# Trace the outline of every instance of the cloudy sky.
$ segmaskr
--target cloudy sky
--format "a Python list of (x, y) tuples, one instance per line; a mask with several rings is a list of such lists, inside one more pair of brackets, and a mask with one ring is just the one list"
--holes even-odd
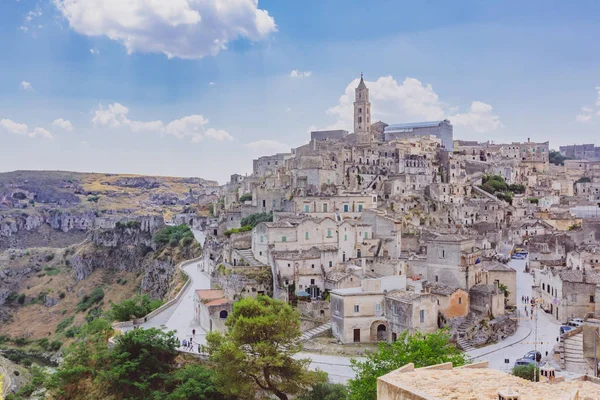
[(600, 1), (446, 1), (260, 0), (0, 0), (0, 172), (21, 169), (54, 169), (205, 177), (224, 182), (232, 172), (250, 173), (253, 157), (287, 150), (308, 141), (310, 130), (337, 127), (351, 129), (353, 92), (362, 71), (371, 90), (373, 118), (394, 123), (450, 118), (455, 127), (455, 138), (500, 141), (549, 140), (552, 146), (597, 141), (600, 136), (600, 54), (598, 50)]

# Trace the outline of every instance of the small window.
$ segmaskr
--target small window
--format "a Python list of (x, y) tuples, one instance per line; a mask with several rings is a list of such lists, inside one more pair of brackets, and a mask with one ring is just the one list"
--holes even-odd
[(359, 305), (354, 305), (354, 312), (357, 313), (358, 313), (360, 308), (359, 309)]
[(327, 237), (330, 238), (332, 237), (331, 230), (332, 229), (328, 229), (327, 232)]
[(595, 303), (595, 299), (594, 295), (591, 295), (590, 298), (590, 303)]
[(363, 206), (364, 205), (360, 204), (358, 206), (358, 211), (361, 212), (362, 212), (363, 208)]
[(305, 232), (305, 240), (309, 240), (309, 232), (307, 232), (309, 231)]
[(260, 242), (262, 243), (264, 239), (264, 236), (261, 235), (260, 238)]
[(307, 213), (308, 213), (310, 209), (310, 205), (306, 204), (304, 207), (304, 211)]
[(399, 308), (397, 304), (394, 304), (393, 307), (393, 314), (395, 315), (399, 315)]
[(286, 242), (287, 240), (286, 236), (282, 236), (282, 242)]
[(328, 212), (328, 205), (327, 203), (323, 203), (322, 208), (323, 212)]
[(332, 261), (329, 261), (329, 266), (331, 269), (332, 265)]
[(364, 239), (368, 239), (368, 232), (365, 232), (364, 235)]
[(345, 241), (349, 240), (347, 239), (347, 235), (344, 235), (344, 241)]
[(289, 263), (287, 265), (289, 269), (291, 266), (291, 264)]
[(425, 310), (420, 310), (420, 323), (424, 323), (425, 321)]
[(315, 264), (311, 264), (311, 268), (314, 269), (315, 268)]
[(311, 285), (314, 285), (315, 283), (315, 279), (311, 279)]
[(462, 304), (462, 297), (459, 297), (458, 302), (460, 304)]
[(438, 275), (435, 275), (435, 282), (439, 282), (439, 278)]
[(344, 209), (343, 207), (344, 212), (348, 212), (349, 210), (349, 206), (348, 204), (344, 204)]
[(376, 306), (376, 312), (381, 312), (382, 307), (381, 304), (382, 303), (377, 303)]

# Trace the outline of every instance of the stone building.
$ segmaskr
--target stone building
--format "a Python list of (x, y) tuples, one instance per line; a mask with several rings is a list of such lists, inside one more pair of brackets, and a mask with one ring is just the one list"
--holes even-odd
[(515, 306), (517, 303), (517, 275), (515, 270), (507, 265), (496, 261), (484, 261), (482, 264), (482, 269), (486, 274), (485, 284), (490, 284), (497, 285), (502, 284), (508, 289), (509, 295), (506, 299), (506, 306)]
[(469, 293), (461, 288), (456, 288), (440, 283), (434, 283), (426, 282), (423, 286), (424, 290), (434, 295), (437, 300), (440, 317), (441, 317), (437, 324), (441, 327), (453, 319), (459, 317), (466, 317), (470, 310)]
[(391, 340), (395, 341), (398, 335), (406, 331), (413, 333), (416, 331), (427, 333), (435, 332), (438, 328), (438, 313), (439, 307), (437, 297), (430, 293), (417, 292), (402, 290), (394, 290), (389, 292), (385, 296), (385, 312), (391, 334)]
[(481, 314), (490, 316), (490, 318), (500, 316), (505, 314), (505, 298), (503, 293), (499, 289), (497, 285), (483, 284), (473, 286), (469, 291), (470, 310)]
[(386, 141), (410, 138), (425, 137), (434, 136), (441, 139), (443, 146), (449, 151), (453, 151), (454, 144), (453, 139), (453, 127), (448, 119), (441, 121), (436, 121), (412, 123), (393, 124), (386, 127), (384, 131)]
[(206, 332), (211, 332), (214, 330), (224, 333), (226, 330), (225, 321), (233, 309), (233, 301), (226, 298), (223, 290), (208, 289), (203, 290), (196, 290), (194, 294), (195, 319)]

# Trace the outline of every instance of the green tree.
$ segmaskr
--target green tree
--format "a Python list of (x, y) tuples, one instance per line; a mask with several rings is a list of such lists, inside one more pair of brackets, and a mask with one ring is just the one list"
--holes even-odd
[(189, 364), (175, 371), (173, 375), (173, 379), (171, 383), (172, 389), (165, 400), (217, 400), (226, 399), (218, 390), (215, 383), (215, 375), (214, 371), (202, 365), (193, 364)]
[(109, 365), (99, 373), (99, 381), (104, 383), (111, 394), (118, 394), (121, 398), (132, 399), (148, 399), (162, 392), (171, 371), (174, 360), (178, 353), (179, 341), (173, 332), (164, 332), (159, 329), (152, 328), (148, 329), (136, 329), (117, 336), (115, 346), (109, 351)]
[(159, 307), (164, 303), (160, 300), (152, 300), (145, 294), (143, 295), (138, 295), (133, 298), (124, 300), (119, 303), (113, 304), (111, 309), (108, 313), (111, 319), (118, 321), (127, 321), (133, 318), (142, 318)]
[(301, 337), (299, 314), (286, 303), (263, 295), (256, 298), (245, 298), (235, 303), (233, 311), (225, 323), (229, 331), (225, 334), (214, 332), (208, 334), (205, 350), (209, 355), (210, 362), (216, 371), (216, 383), (222, 393), (243, 399), (254, 398), (254, 393), (261, 390), (272, 394), (281, 400), (286, 400), (291, 396), (302, 393), (316, 383), (326, 381), (323, 373), (308, 371), (309, 359), (296, 360), (292, 356), (302, 348), (296, 341)]
[(452, 362), (454, 366), (460, 366), (468, 363), (465, 355), (449, 342), (450, 337), (448, 333), (444, 331), (426, 334), (418, 332), (410, 335), (406, 331), (398, 337), (397, 341), (391, 343), (383, 342), (379, 343), (378, 350), (368, 354), (365, 361), (351, 360), (352, 368), (356, 374), (356, 378), (349, 380), (350, 400), (375, 400), (377, 392), (376, 379), (409, 363), (414, 363), (416, 368), (448, 362)]
[(346, 400), (348, 397), (348, 391), (347, 387), (341, 384), (323, 383), (317, 383), (309, 392), (299, 397), (298, 396), (298, 400)]
[(526, 380), (535, 381), (539, 381), (539, 366), (536, 367), (532, 362), (532, 364), (516, 366), (512, 370), (512, 374)]
[(550, 150), (549, 155), (549, 162), (556, 165), (563, 165), (565, 160), (571, 159), (568, 157), (566, 157), (562, 155), (559, 151), (554, 150)]

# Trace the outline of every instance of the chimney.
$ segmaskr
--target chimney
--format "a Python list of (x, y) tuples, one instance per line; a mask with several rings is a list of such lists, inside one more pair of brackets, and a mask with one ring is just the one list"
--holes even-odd
[(498, 391), (498, 400), (520, 400), (520, 397), (518, 393), (509, 388), (505, 389), (507, 390), (502, 390)]

